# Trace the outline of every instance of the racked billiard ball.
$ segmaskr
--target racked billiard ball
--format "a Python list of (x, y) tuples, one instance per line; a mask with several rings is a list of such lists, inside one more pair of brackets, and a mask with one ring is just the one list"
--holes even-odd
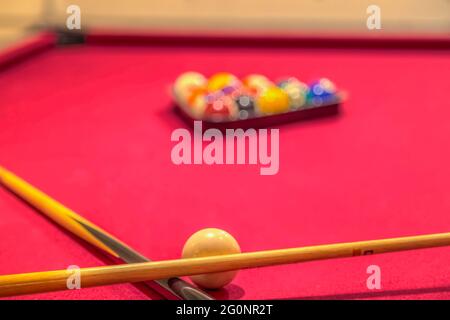
[(192, 95), (197, 92), (201, 90), (206, 90), (207, 79), (201, 74), (197, 72), (190, 71), (183, 73), (177, 77), (173, 86), (173, 90), (174, 96), (178, 104), (186, 107), (188, 105)]
[(235, 101), (238, 109), (238, 118), (241, 119), (245, 119), (249, 118), (254, 117), (255, 111), (254, 98), (250, 95), (241, 95), (237, 97)]
[(204, 91), (198, 91), (193, 93), (189, 99), (189, 100), (188, 104), (186, 108), (194, 117), (195, 118), (199, 119), (203, 117), (205, 110), (207, 106), (207, 97)]
[(241, 87), (241, 83), (239, 79), (234, 75), (230, 73), (226, 72), (220, 72), (211, 76), (208, 80), (207, 86), (207, 90), (210, 92), (216, 92), (214, 91), (224, 90), (228, 92), (225, 94), (230, 94), (232, 91), (237, 89)]
[(329, 80), (325, 78), (322, 78), (316, 81), (315, 81), (310, 84), (308, 93), (307, 94), (307, 100), (308, 104), (315, 106), (319, 106), (323, 104), (331, 101), (335, 99), (336, 92), (336, 88), (334, 84)]
[(229, 96), (223, 96), (223, 97), (207, 102), (206, 107), (204, 113), (204, 117), (214, 121), (220, 121), (226, 119), (231, 119), (236, 117), (238, 110), (236, 104), (233, 99)]
[(286, 92), (289, 96), (291, 109), (297, 109), (303, 107), (306, 103), (306, 99), (309, 89), (307, 85), (297, 79), (297, 78), (292, 77), (287, 79), (283, 80), (278, 83), (278, 86)]
[[(239, 245), (235, 238), (225, 231), (217, 228), (207, 228), (194, 233), (186, 242), (182, 251), (182, 258), (197, 258), (218, 255), (233, 254), (242, 253)], [(200, 287), (208, 289), (218, 289), (230, 283), (234, 279), (238, 272), (237, 270), (233, 271), (230, 271), (191, 276), (192, 281)]]
[(280, 88), (276, 86), (271, 86), (260, 93), (257, 97), (256, 102), (256, 106), (258, 111), (263, 114), (273, 114), (282, 113), (288, 111), (290, 106), (290, 100), (288, 95), (285, 91)]
[(252, 95), (257, 95), (259, 94), (266, 89), (271, 86), (273, 86), (273, 82), (263, 75), (259, 74), (250, 74), (243, 79), (243, 84), (248, 93)]
[(220, 94), (224, 95), (228, 95), (232, 97), (234, 99), (240, 95), (243, 91), (242, 83), (238, 82), (236, 82), (232, 84), (224, 87), (224, 88), (221, 89)]

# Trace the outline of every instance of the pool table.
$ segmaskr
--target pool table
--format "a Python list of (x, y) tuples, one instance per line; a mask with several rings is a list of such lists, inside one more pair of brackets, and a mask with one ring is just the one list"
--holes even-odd
[[(60, 32), (46, 32), (0, 53), (0, 164), (20, 176), (153, 260), (179, 258), (186, 239), (198, 229), (216, 227), (229, 231), (237, 239), (243, 251), (262, 250), (443, 232), (450, 231), (450, 38), (418, 36), (251, 35), (150, 33), (127, 33), (93, 30), (83, 34), (68, 35)], [(279, 173), (261, 176), (256, 165), (175, 165), (171, 160), (171, 133), (178, 128), (193, 129), (174, 110), (170, 88), (177, 75), (190, 69), (209, 75), (221, 71), (228, 71), (240, 76), (258, 72), (274, 79), (290, 75), (306, 80), (327, 76), (349, 94), (337, 114), (279, 125)], [(233, 283), (218, 291), (209, 292), (217, 299), (450, 299), (450, 247), (437, 248), (270, 267), (241, 271)], [(112, 263), (92, 247), (68, 233), (6, 190), (0, 187), (0, 274), (6, 274), (61, 269), (74, 264), (84, 268)], [(131, 284), (118, 285), (16, 297), (20, 299), (160, 299), (158, 295)], [(368, 269), (373, 264), (381, 269), (381, 289), (367, 289)]]

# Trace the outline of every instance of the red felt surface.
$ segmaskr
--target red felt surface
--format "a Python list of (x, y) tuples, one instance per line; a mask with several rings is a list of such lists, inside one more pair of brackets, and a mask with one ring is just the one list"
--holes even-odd
[[(4, 69), (0, 74), (0, 163), (152, 259), (179, 258), (184, 241), (196, 230), (206, 227), (218, 227), (227, 230), (237, 238), (243, 250), (247, 251), (450, 231), (450, 124), (449, 80), (450, 58), (447, 50), (338, 49), (287, 47), (276, 49), (265, 46), (193, 46), (179, 45), (115, 46), (87, 45), (52, 49)], [(187, 70), (197, 70), (206, 74), (226, 70), (241, 76), (256, 72), (275, 78), (293, 74), (306, 81), (325, 75), (351, 94), (340, 116), (280, 126), (280, 172), (274, 176), (259, 176), (259, 167), (238, 165), (216, 166), (199, 165), (175, 166), (170, 159), (172, 130), (186, 125), (171, 110), (169, 87), (178, 74)], [(220, 298), (244, 299), (399, 298), (450, 298), (450, 248), (440, 248), (241, 271), (233, 285), (213, 294)], [(63, 268), (75, 264), (83, 267), (102, 265), (107, 261), (6, 191), (0, 188), (0, 275)], [(132, 285), (124, 285), (20, 297), (56, 299), (148, 299), (148, 295)], [(373, 264), (380, 265), (382, 274), (382, 290), (368, 291), (366, 268)]]

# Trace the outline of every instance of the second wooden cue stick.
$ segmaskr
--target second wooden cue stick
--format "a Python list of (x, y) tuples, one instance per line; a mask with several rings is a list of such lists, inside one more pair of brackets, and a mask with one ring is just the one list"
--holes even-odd
[[(154, 262), (80, 269), (81, 287), (88, 287), (121, 283), (126, 282), (138, 282), (157, 279), (243, 269), (311, 261), (364, 255), (445, 246), (450, 245), (450, 233), (435, 234), (366, 241), (333, 244), (275, 250), (261, 251), (246, 253), (198, 258), (171, 260)], [(70, 271), (63, 270), (0, 276), (0, 296), (35, 293), (67, 289), (67, 281)]]
[[(115, 258), (127, 263), (135, 263), (148, 262), (150, 260), (108, 233), (36, 188), (11, 172), (0, 166), (0, 183), (37, 209), (62, 227)], [(144, 282), (145, 285), (165, 297), (170, 299), (201, 300), (212, 300), (213, 298), (204, 292), (179, 278), (172, 278), (168, 279), (160, 279), (153, 282)]]

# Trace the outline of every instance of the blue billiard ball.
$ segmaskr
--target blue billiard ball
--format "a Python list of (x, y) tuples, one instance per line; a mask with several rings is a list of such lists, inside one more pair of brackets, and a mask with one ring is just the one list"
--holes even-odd
[(309, 85), (309, 90), (307, 94), (307, 100), (308, 104), (315, 106), (319, 106), (325, 103), (327, 103), (335, 99), (336, 89), (335, 85), (329, 80), (325, 78), (322, 78), (318, 80), (313, 82)]

